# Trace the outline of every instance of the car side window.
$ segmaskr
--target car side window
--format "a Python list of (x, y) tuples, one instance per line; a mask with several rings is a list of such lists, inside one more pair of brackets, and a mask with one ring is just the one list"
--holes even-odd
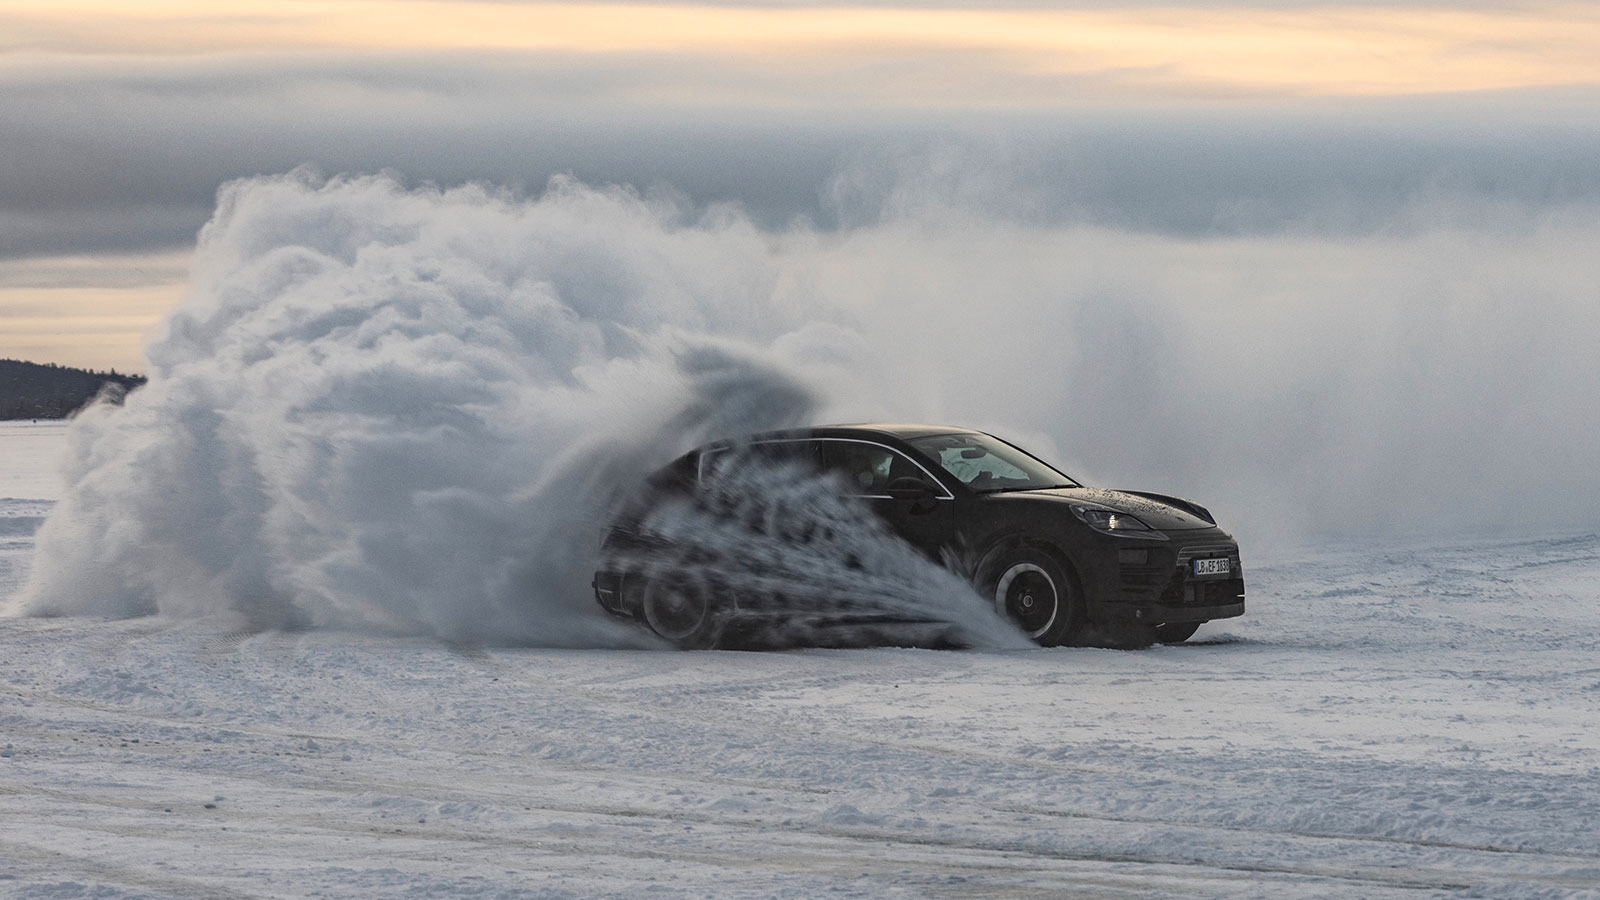
[(802, 440), (788, 440), (752, 444), (750, 450), (751, 456), (762, 464), (773, 466), (793, 467), (808, 472), (816, 472), (821, 466), (820, 450), (813, 442)]
[(841, 479), (851, 494), (859, 496), (887, 496), (887, 486), (894, 479), (908, 475), (926, 479), (915, 463), (891, 449), (877, 445), (847, 441), (822, 441), (823, 470)]
[(771, 441), (717, 448), (704, 453), (700, 465), (700, 478), (703, 483), (707, 477), (724, 470), (723, 467), (750, 463), (762, 467), (792, 467), (808, 472), (817, 472), (821, 467), (820, 450), (811, 441)]

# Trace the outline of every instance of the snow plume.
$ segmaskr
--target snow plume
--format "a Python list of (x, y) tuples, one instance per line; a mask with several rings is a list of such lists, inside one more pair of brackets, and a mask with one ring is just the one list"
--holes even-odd
[(199, 241), (191, 293), (148, 349), (152, 380), (121, 409), (91, 408), (73, 426), (66, 494), (39, 536), (33, 575), (13, 612), (222, 619), (256, 627), (326, 626), (553, 645), (616, 643), (631, 634), (600, 615), (588, 585), (608, 511), (650, 468), (707, 439), (802, 422), (813, 409), (813, 390), (797, 375), (838, 363), (809, 359), (838, 328), (801, 322), (772, 301), (777, 274), (763, 239), (741, 216), (713, 213), (689, 222), (674, 201), (557, 181), (543, 197), (527, 201), (481, 188), (406, 190), (390, 177), (324, 179), (297, 172), (230, 184)]

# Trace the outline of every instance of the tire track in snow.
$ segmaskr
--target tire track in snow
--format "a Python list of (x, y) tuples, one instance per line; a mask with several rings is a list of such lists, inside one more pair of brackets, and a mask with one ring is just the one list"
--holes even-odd
[[(1421, 890), (1459, 890), (1491, 883), (1535, 883), (1551, 887), (1570, 888), (1590, 886), (1591, 880), (1544, 873), (1493, 874), (1475, 869), (1472, 880), (1463, 879), (1461, 869), (1342, 868), (1324, 865), (1206, 860), (1151, 853), (1088, 851), (1039, 847), (1025, 841), (944, 837), (817, 823), (800, 823), (756, 815), (558, 801), (457, 781), (444, 785), (347, 775), (266, 775), (236, 772), (234, 776), (292, 791), (316, 791), (346, 796), (363, 790), (432, 803), (468, 803), (610, 819), (617, 818), (740, 829), (759, 834), (773, 831), (887, 845), (904, 845), (1047, 860), (1169, 866), (1242, 873), (1274, 874)], [(1120, 816), (1064, 813), (1058, 810), (1000, 807), (991, 809), (1037, 816), (1324, 840), (1431, 847), (1532, 857), (1600, 858), (1592, 855), (1534, 851), (1353, 835), (1317, 834)], [(455, 833), (397, 825), (345, 825), (321, 816), (248, 816), (229, 811), (247, 821), (294, 825), (301, 829), (332, 829), (367, 833), (389, 829), (415, 837), (480, 845), (525, 847), (526, 842), (483, 831), (472, 832), (453, 822)], [(42, 789), (31, 792), (57, 801), (147, 811), (152, 803), (112, 800), (101, 794)], [(648, 852), (619, 854), (651, 858), (677, 858), (681, 852), (668, 854)], [(659, 773), (643, 773), (635, 780), (654, 785)], [(781, 791), (771, 784), (745, 782), (741, 785)], [(593, 773), (615, 779), (622, 774), (594, 768)], [(727, 785), (725, 779), (689, 779)], [(433, 767), (418, 763), (424, 771), (434, 771)]]
[(1321, 832), (1292, 829), (1277, 829), (1132, 816), (1061, 810), (1024, 806), (993, 806), (995, 810), (1070, 819), (1203, 829), (1273, 836), (1284, 835), (1299, 838), (1357, 843), (1380, 843), (1520, 856), (1562, 858), (1600, 862), (1600, 854), (1558, 850), (1532, 850), (1481, 844), (1424, 839), (1366, 835), (1335, 832)]
[[(823, 866), (855, 874), (870, 863), (883, 874), (905, 871), (913, 862), (921, 872), (1012, 874), (1034, 877), (1044, 874), (1037, 863), (1132, 865), (1189, 872), (1199, 870), (1211, 877), (1273, 875), (1371, 888), (1456, 891), (1483, 884), (1479, 881), (1465, 881), (1442, 870), (1363, 867), (1348, 869), (1311, 865), (1229, 863), (1178, 858), (1156, 854), (1088, 852), (1041, 848), (1017, 841), (965, 840), (923, 835), (889, 834), (869, 829), (819, 825), (803, 826), (766, 820), (717, 816), (691, 811), (659, 811), (599, 804), (544, 804), (535, 804), (534, 810), (601, 819), (624, 819), (742, 829), (757, 840), (771, 832), (844, 842), (831, 852), (816, 851), (776, 860), (775, 868), (799, 867), (812, 872)], [(690, 861), (736, 869), (748, 868), (753, 860), (743, 852), (707, 852), (674, 844), (670, 849), (618, 846), (616, 832), (608, 831), (590, 838), (508, 837), (499, 832), (474, 831), (452, 822), (449, 830), (419, 828), (398, 823), (379, 825), (340, 822), (323, 816), (290, 815), (250, 816), (235, 813), (228, 821), (235, 826), (259, 824), (292, 826), (300, 835), (318, 832), (365, 835), (384, 840), (401, 839), (538, 852), (547, 856), (567, 853), (680, 863)], [(85, 821), (71, 827), (98, 833), (131, 837), (147, 836), (147, 826), (120, 828), (105, 822)], [(1495, 881), (1534, 882), (1555, 887), (1583, 886), (1584, 882), (1546, 876), (1521, 875)], [(97, 797), (78, 797), (54, 791), (55, 799), (121, 807)], [(1163, 874), (1153, 871), (1115, 883), (1122, 891)], [(157, 883), (142, 872), (129, 879), (134, 884)], [(202, 891), (200, 895), (251, 897), (256, 895)], [(1080, 884), (1078, 874), (1067, 872), (1074, 887)], [(415, 784), (391, 786), (414, 793)], [(249, 840), (249, 831), (239, 831), (237, 840)], [(878, 852), (862, 851), (868, 845)]]
[(110, 863), (93, 856), (69, 853), (36, 843), (15, 841), (0, 835), (0, 859), (6, 860), (9, 870), (5, 873), (18, 880), (25, 877), (36, 884), (43, 883), (35, 895), (42, 897), (97, 897), (103, 895), (93, 890), (84, 890), (82, 885), (68, 886), (61, 883), (82, 879), (116, 886), (153, 890), (170, 896), (204, 898), (208, 900), (266, 900), (282, 896), (279, 892), (265, 893), (244, 891), (218, 884), (216, 880), (154, 872), (148, 869)]

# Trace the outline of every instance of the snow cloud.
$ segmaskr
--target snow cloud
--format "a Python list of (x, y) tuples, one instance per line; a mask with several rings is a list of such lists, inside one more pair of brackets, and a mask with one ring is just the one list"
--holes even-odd
[(811, 390), (780, 368), (801, 368), (807, 329), (769, 301), (778, 275), (761, 234), (737, 216), (683, 223), (673, 205), (560, 181), (535, 202), (476, 188), (407, 191), (388, 177), (323, 180), (300, 172), (230, 185), (199, 242), (191, 292), (148, 349), (152, 381), (124, 409), (94, 409), (75, 422), (66, 494), (42, 532), (22, 611), (189, 617), (225, 615), (256, 626), (322, 625), (549, 644), (613, 642), (619, 638), (593, 611), (587, 589), (606, 509), (633, 481), (674, 454), (711, 437), (797, 422), (811, 413)]
[(985, 427), (1017, 438), (1093, 484), (1164, 491), (1204, 502), (1256, 553), (1326, 535), (1515, 534), (1600, 526), (1591, 498), (1600, 491), (1591, 452), (1600, 440), (1600, 354), (1600, 260), (1590, 249), (1600, 241), (1600, 210), (1580, 205), (1529, 217), (1524, 210), (1417, 203), (1372, 235), (1300, 233), (1206, 238), (1136, 234), (1114, 228), (1018, 225), (924, 192), (902, 199), (903, 217), (819, 244), (811, 279), (821, 295), (845, 298), (887, 363), (862, 396), (886, 400), (903, 415)]

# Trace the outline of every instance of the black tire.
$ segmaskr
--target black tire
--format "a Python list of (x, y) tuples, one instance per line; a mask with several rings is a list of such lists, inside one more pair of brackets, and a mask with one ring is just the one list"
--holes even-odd
[(1179, 644), (1189, 639), (1203, 623), (1198, 622), (1190, 623), (1172, 623), (1157, 625), (1155, 633), (1155, 637), (1158, 642), (1165, 644)]
[(980, 569), (978, 582), (981, 593), (993, 603), (997, 612), (1010, 621), (1032, 640), (1042, 646), (1057, 646), (1075, 640), (1084, 622), (1084, 604), (1075, 583), (1062, 563), (1053, 554), (1031, 545), (996, 550)]
[(726, 623), (724, 611), (715, 591), (705, 580), (686, 575), (669, 575), (652, 578), (646, 582), (641, 598), (640, 617), (648, 628), (659, 637), (680, 649), (693, 650), (715, 648), (719, 643)]

